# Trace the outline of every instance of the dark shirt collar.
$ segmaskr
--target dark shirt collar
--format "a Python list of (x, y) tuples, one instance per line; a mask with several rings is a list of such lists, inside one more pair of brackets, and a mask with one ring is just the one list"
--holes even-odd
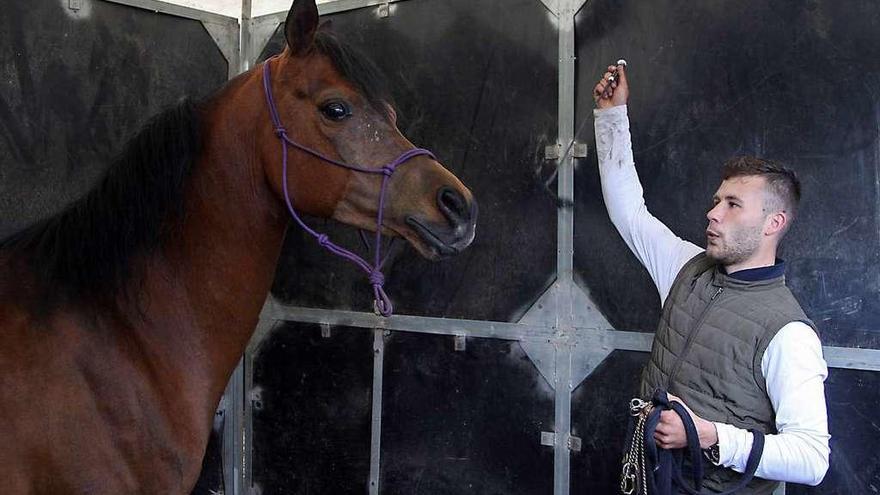
[[(783, 276), (785, 272), (785, 267), (784, 260), (777, 258), (774, 265), (770, 266), (747, 269), (737, 271), (726, 275), (732, 278), (740, 281), (753, 282), (767, 280)], [(722, 273), (727, 273), (723, 266), (719, 266)]]

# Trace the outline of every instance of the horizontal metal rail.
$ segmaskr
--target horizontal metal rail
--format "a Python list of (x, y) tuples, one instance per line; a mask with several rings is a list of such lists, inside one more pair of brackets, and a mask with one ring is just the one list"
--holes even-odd
[(164, 14), (173, 15), (179, 17), (220, 24), (233, 24), (238, 25), (238, 18), (174, 4), (157, 0), (104, 0), (104, 1), (138, 8)]
[[(613, 329), (575, 328), (571, 334), (561, 335), (554, 326), (488, 321), (401, 315), (386, 318), (370, 313), (299, 307), (286, 305), (269, 300), (260, 318), (286, 321), (372, 329), (376, 328), (396, 331), (442, 335), (522, 341), (534, 341), (557, 342), (563, 340), (589, 342), (616, 350), (650, 352), (653, 332), (621, 331)], [(824, 355), (829, 368), (880, 371), (880, 350), (849, 347), (823, 346)], [(261, 340), (265, 335), (254, 334), (254, 340)]]

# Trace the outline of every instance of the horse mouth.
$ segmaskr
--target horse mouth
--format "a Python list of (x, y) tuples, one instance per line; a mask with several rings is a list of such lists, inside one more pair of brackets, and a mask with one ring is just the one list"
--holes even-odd
[(474, 236), (474, 230), (473, 225), (464, 232), (457, 232), (462, 229), (434, 228), (414, 217), (411, 216), (406, 218), (405, 222), (418, 236), (427, 248), (428, 253), (424, 253), (428, 258), (437, 260), (451, 257), (460, 254), (465, 248), (469, 246)]

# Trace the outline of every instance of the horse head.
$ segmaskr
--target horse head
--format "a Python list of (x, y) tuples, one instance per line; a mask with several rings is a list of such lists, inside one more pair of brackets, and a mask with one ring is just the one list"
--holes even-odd
[[(285, 176), (282, 166), (281, 148), (277, 145), (279, 129), (267, 126), (258, 137), (266, 143), (261, 159), (269, 184), (281, 198), (285, 197), (285, 180), (294, 209), (313, 215), (333, 219), (358, 228), (404, 238), (425, 258), (434, 259), (457, 254), (473, 241), (478, 207), (469, 189), (425, 150), (419, 150), (397, 129), (395, 112), (380, 82), (379, 71), (373, 64), (342, 43), (319, 22), (315, 0), (295, 0), (288, 14), (285, 26), (286, 46), (282, 54), (267, 61), (271, 69), (266, 72), (278, 118), (290, 143), (290, 165)], [(375, 173), (363, 173), (340, 164), (352, 165)], [(382, 227), (377, 227), (377, 217), (382, 203)], [(384, 175), (388, 175), (387, 184), (383, 187)]]

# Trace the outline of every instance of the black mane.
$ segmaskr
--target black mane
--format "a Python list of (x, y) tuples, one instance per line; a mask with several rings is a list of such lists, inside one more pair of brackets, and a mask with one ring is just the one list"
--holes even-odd
[(0, 249), (20, 256), (27, 264), (34, 275), (37, 291), (47, 304), (63, 301), (87, 301), (126, 293), (126, 284), (131, 274), (131, 261), (137, 255), (154, 251), (167, 233), (168, 217), (182, 213), (184, 188), (195, 160), (201, 151), (200, 114), (197, 105), (187, 99), (178, 105), (152, 118), (136, 136), (130, 140), (93, 189), (62, 211), (0, 241)]

